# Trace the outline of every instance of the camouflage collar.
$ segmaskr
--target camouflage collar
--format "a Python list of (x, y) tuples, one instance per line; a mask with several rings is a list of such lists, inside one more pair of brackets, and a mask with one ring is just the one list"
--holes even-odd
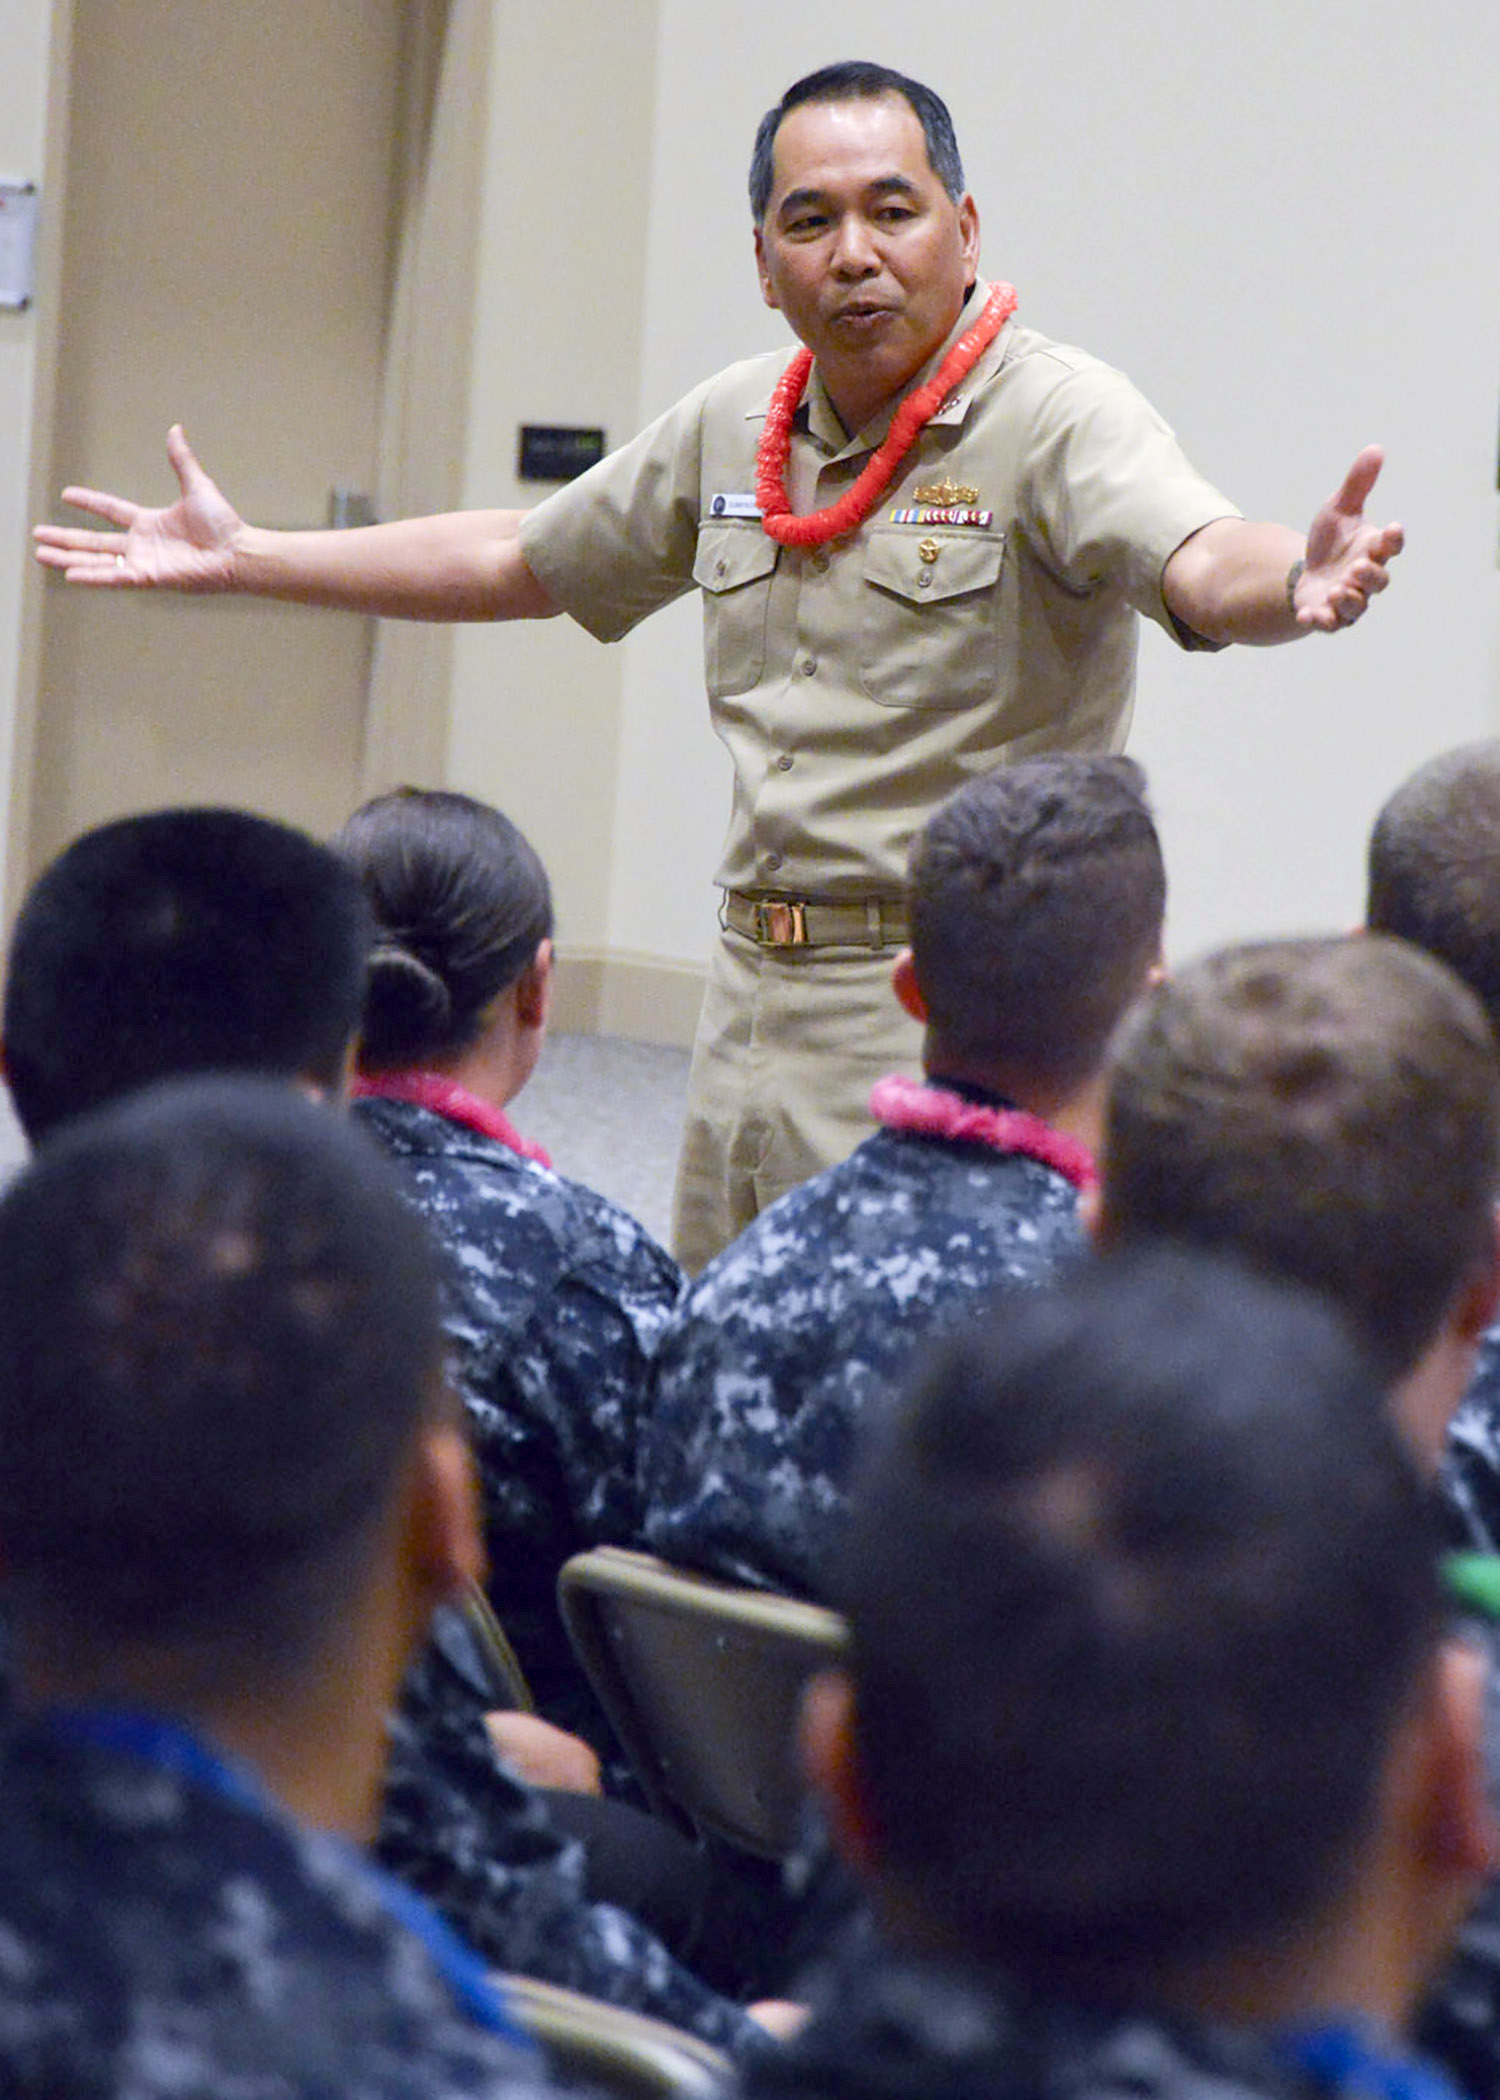
[(356, 1078), (351, 1089), (353, 1098), (391, 1100), (420, 1108), (496, 1141), (530, 1161), (551, 1168), (550, 1154), (538, 1142), (523, 1137), (500, 1110), (447, 1077), (430, 1070), (412, 1068)]

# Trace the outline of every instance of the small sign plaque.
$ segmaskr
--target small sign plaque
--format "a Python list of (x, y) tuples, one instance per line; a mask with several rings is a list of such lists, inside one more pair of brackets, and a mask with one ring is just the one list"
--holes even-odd
[(23, 310), (30, 306), (34, 293), (35, 249), (39, 199), (36, 184), (0, 181), (0, 309)]
[(606, 446), (604, 429), (567, 426), (520, 426), (517, 477), (525, 481), (568, 482), (604, 457)]

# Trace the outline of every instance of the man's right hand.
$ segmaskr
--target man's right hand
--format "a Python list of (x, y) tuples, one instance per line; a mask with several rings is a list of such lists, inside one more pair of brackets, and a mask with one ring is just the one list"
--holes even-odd
[(342, 530), (268, 530), (244, 522), (196, 460), (179, 426), (173, 426), (166, 445), (182, 494), (169, 509), (149, 509), (108, 493), (77, 487), (66, 488), (63, 499), (116, 527), (112, 532), (42, 524), (35, 529), (36, 556), (74, 583), (101, 589), (164, 589), (200, 593), (231, 592), (380, 616), (434, 620), (500, 620), (550, 617), (560, 610), (525, 563), (518, 538), (523, 511), (449, 512)]
[(244, 522), (193, 455), (180, 425), (174, 425), (167, 436), (167, 453), (181, 489), (180, 499), (168, 508), (150, 509), (106, 492), (73, 486), (63, 490), (63, 501), (106, 521), (117, 530), (106, 531), (41, 524), (34, 529), (35, 553), (42, 565), (61, 570), (69, 582), (96, 588), (164, 588), (199, 593), (232, 590), (235, 586), (235, 550)]

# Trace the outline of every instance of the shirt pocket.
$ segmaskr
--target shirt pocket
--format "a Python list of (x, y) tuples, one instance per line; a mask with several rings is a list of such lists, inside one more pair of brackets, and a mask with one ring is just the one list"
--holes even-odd
[[(859, 640), (861, 683), (870, 697), (884, 706), (956, 711), (993, 696), (1000, 678), (1000, 586), (1005, 554), (1005, 534), (965, 531), (948, 535), (914, 526), (873, 531), (866, 546), (864, 610)], [(931, 561), (922, 559), (922, 547), (939, 550)]]
[(763, 532), (758, 521), (733, 524), (711, 523), (700, 526), (693, 575), (703, 594), (705, 671), (709, 696), (718, 698), (746, 692), (760, 681), (764, 668), (771, 579), (780, 551), (779, 544)]

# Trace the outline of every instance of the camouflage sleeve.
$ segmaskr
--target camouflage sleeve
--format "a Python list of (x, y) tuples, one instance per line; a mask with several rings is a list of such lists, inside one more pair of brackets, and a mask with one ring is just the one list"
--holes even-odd
[(638, 1519), (635, 1485), (636, 1452), (655, 1353), (677, 1302), (681, 1280), (675, 1264), (641, 1234), (641, 1245), (625, 1244), (577, 1261), (559, 1276), (546, 1304), (508, 1355), (503, 1373), (526, 1387), (549, 1419), (555, 1450), (581, 1534), (591, 1542), (624, 1542), (633, 1536)]
[(1462, 1526), (1466, 1544), (1481, 1552), (1500, 1553), (1500, 1336), (1492, 1329), (1481, 1342), (1470, 1385), (1451, 1422), (1442, 1483)]
[(673, 1958), (657, 1939), (627, 1913), (586, 1898), (583, 1848), (551, 1826), (543, 1802), (499, 1765), (479, 1717), (453, 1710), (420, 1735), (407, 1714), (395, 1716), (377, 1851), (382, 1863), (427, 1897), (461, 1936), (497, 1968), (528, 1974), (667, 2021), (739, 2055), (765, 2044), (765, 2034), (740, 2008), (711, 1990)]
[(421, 1202), (439, 1228), (448, 1258), (444, 1313), (455, 1365), (475, 1427), (497, 1536), (520, 1537), (540, 1523), (573, 1531), (565, 1546), (628, 1537), (633, 1529), (635, 1450), (651, 1359), (679, 1297), (682, 1276), (676, 1265), (635, 1220), (600, 1196), (543, 1171), (498, 1170), (485, 1161), (450, 1158), (422, 1163), (416, 1177)]

